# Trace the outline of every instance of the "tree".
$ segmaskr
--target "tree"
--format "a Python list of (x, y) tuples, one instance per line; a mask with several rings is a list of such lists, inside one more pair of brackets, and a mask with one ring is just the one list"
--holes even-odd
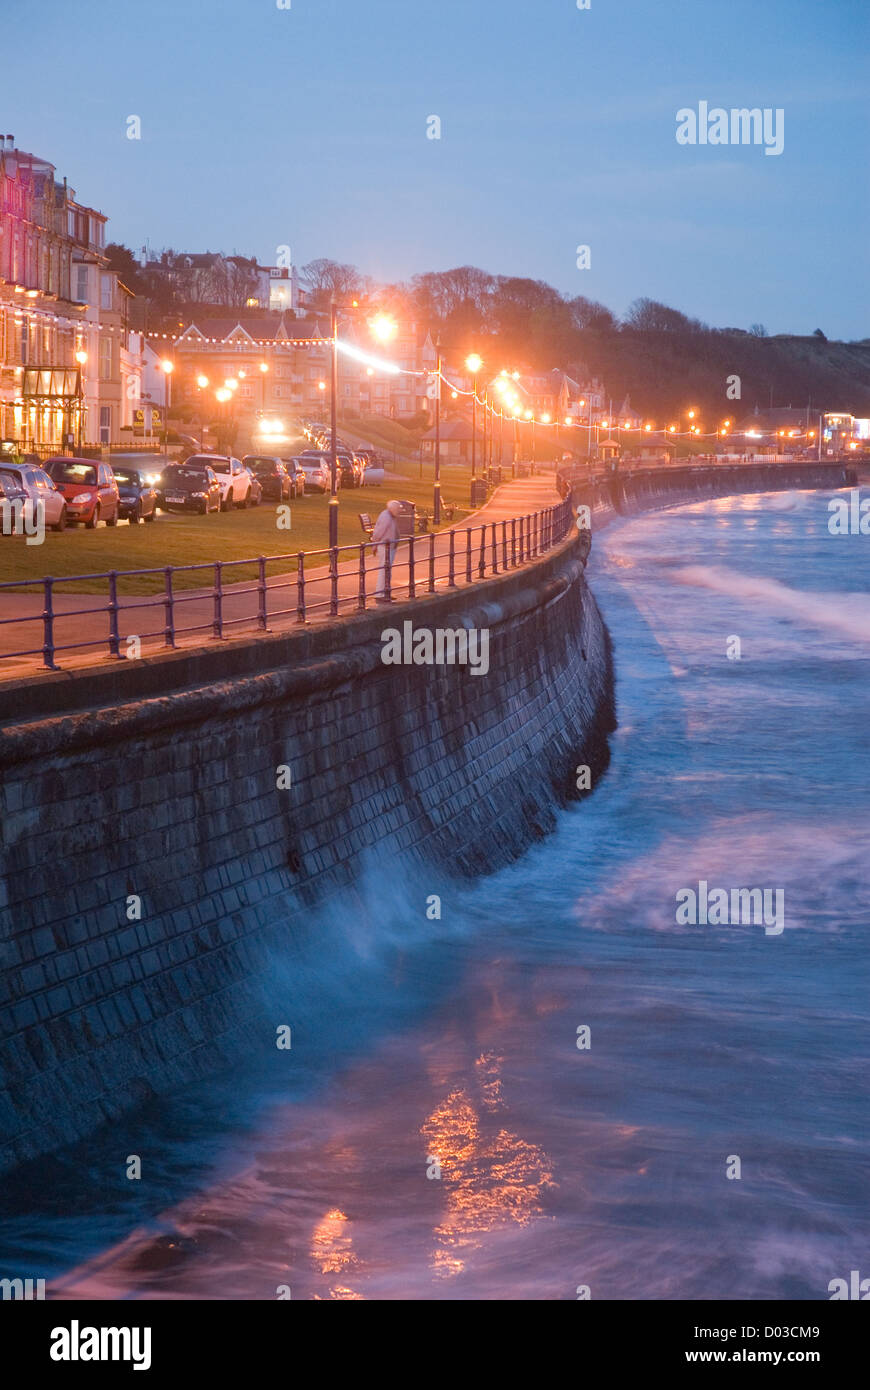
[(105, 250), (109, 266), (113, 270), (117, 271), (124, 285), (136, 295), (144, 293), (144, 287), (141, 268), (132, 251), (122, 244), (111, 242), (106, 245)]
[(625, 321), (626, 326), (637, 331), (650, 332), (669, 332), (674, 333), (703, 331), (706, 326), (696, 319), (691, 319), (680, 312), (652, 299), (643, 297), (637, 299), (629, 306)]
[(310, 262), (301, 268), (300, 277), (314, 307), (325, 308), (332, 297), (339, 301), (361, 293), (363, 286), (362, 277), (355, 266), (321, 258)]
[(819, 327), (814, 330), (813, 336), (824, 342), (828, 341), (827, 337), (824, 333)]
[(750, 326), (749, 333), (753, 336), (759, 338), (765, 338), (768, 336), (766, 327), (760, 323), (755, 323)]
[(616, 317), (606, 306), (583, 296), (576, 296), (569, 301), (570, 308), (574, 326), (581, 331), (590, 331), (605, 332), (612, 331), (616, 326)]

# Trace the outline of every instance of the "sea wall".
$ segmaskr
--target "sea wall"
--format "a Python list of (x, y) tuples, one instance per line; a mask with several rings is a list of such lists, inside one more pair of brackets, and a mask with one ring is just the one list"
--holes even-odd
[[(290, 957), (331, 895), (349, 895), (372, 854), (383, 872), (393, 859), (410, 887), (418, 870), (436, 882), (495, 871), (553, 828), (557, 808), (577, 796), (575, 769), (581, 762), (602, 773), (613, 720), (609, 638), (583, 576), (589, 539), (574, 533), (555, 553), (502, 578), (325, 626), (17, 683), (3, 688), (0, 736), (3, 915), (0, 1066), (0, 1169), (83, 1135), (142, 1100), (225, 1065), (258, 1029), (269, 965), (282, 950)], [(410, 616), (417, 628), (470, 627), (489, 630), (489, 672), (475, 675), (467, 667), (384, 666), (380, 632)]]

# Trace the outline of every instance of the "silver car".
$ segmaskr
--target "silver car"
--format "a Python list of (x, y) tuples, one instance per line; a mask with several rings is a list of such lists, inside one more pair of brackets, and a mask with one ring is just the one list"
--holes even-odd
[(44, 507), (45, 525), (56, 531), (62, 531), (67, 523), (67, 511), (65, 499), (62, 493), (58, 491), (51, 477), (40, 467), (34, 465), (8, 463), (4, 460), (0, 466), (0, 481), (8, 477), (23, 490), (29, 500), (35, 505), (41, 501)]

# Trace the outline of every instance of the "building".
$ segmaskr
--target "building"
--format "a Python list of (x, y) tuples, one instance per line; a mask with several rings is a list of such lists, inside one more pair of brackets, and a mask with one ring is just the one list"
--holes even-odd
[(509, 414), (511, 397), (515, 395), (522, 416), (530, 411), (537, 422), (575, 424), (599, 424), (606, 416), (606, 401), (603, 383), (596, 377), (586, 375), (581, 382), (558, 368), (540, 374), (503, 371), (487, 383), (487, 394), (497, 406), (501, 400), (507, 402)]
[(136, 373), (127, 326), (130, 292), (121, 285), (117, 273), (109, 269), (105, 251), (105, 215), (77, 201), (74, 191), (47, 160), (17, 149), (13, 135), (0, 136), (0, 439), (13, 441), (20, 449), (48, 454), (66, 447), (118, 443), (125, 413), (124, 390)]
[(236, 255), (226, 256), (218, 252), (164, 252), (157, 258), (149, 259), (147, 248), (143, 246), (140, 260), (143, 272), (152, 281), (163, 281), (180, 302), (189, 305), (201, 304), (248, 310), (268, 310), (281, 313), (295, 313), (300, 306), (300, 294), (296, 269), (292, 266), (262, 266), (254, 259)]
[[(442, 463), (459, 463), (470, 459), (472, 432), (470, 423), (464, 419), (455, 419), (440, 422), (440, 458)], [(436, 434), (434, 427), (422, 436), (423, 458), (434, 459)]]

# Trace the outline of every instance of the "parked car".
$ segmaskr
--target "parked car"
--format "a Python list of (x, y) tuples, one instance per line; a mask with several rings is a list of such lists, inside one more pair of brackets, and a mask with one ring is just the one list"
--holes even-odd
[(298, 457), (292, 455), (291, 457), (282, 459), (294, 488), (293, 497), (304, 495), (305, 489), (305, 474)]
[(279, 457), (250, 455), (244, 457), (242, 461), (245, 467), (251, 472), (258, 483), (263, 498), (280, 502), (287, 500), (297, 495), (295, 470), (290, 471), (286, 462)]
[(4, 460), (0, 466), (0, 476), (11, 502), (18, 498), (34, 506), (41, 501), (44, 509), (45, 525), (56, 531), (63, 531), (69, 519), (65, 499), (46, 472), (41, 467), (25, 464), (11, 464)]
[(263, 496), (263, 490), (262, 485), (259, 479), (248, 465), (243, 464), (245, 471), (248, 475), (250, 482), (249, 504), (252, 506), (257, 506), (261, 503)]
[[(309, 459), (321, 460), (325, 465), (328, 476), (331, 480), (331, 452), (327, 449), (307, 449), (297, 456), (303, 467)], [(345, 483), (347, 475), (346, 469), (349, 465), (350, 478), (347, 485), (352, 486), (352, 464), (347, 455), (348, 465), (342, 463), (342, 457), (339, 453), (337, 457), (337, 466), (336, 489), (340, 489)]]
[(212, 467), (203, 460), (194, 458), (193, 462), (169, 465), (164, 469), (157, 487), (159, 505), (163, 511), (192, 511), (206, 516), (210, 511), (219, 512), (222, 508), (222, 488)]
[(120, 513), (120, 501), (119, 490), (110, 466), (98, 461), (70, 456), (56, 456), (46, 461), (45, 469), (57, 489), (65, 498), (69, 523), (83, 523), (87, 529), (94, 529), (102, 519), (111, 527), (116, 526)]
[(240, 460), (232, 456), (213, 454), (195, 454), (184, 460), (185, 466), (207, 466), (213, 470), (221, 487), (221, 509), (226, 511), (238, 506), (243, 508), (248, 506), (251, 496), (250, 478)]
[(305, 491), (325, 493), (331, 491), (331, 478), (330, 469), (323, 455), (308, 455), (302, 454), (296, 459), (303, 471), (305, 480)]
[[(9, 535), (34, 534), (33, 518), (36, 514), (33, 501), (19, 478), (13, 474), (0, 472), (0, 501), (2, 524), (0, 528), (0, 534)], [(65, 509), (61, 526), (56, 524), (55, 529), (63, 529), (66, 523)]]
[(157, 489), (150, 480), (151, 475), (137, 469), (116, 465), (113, 470), (120, 497), (120, 517), (135, 525), (142, 521), (150, 523), (154, 521), (158, 503)]

